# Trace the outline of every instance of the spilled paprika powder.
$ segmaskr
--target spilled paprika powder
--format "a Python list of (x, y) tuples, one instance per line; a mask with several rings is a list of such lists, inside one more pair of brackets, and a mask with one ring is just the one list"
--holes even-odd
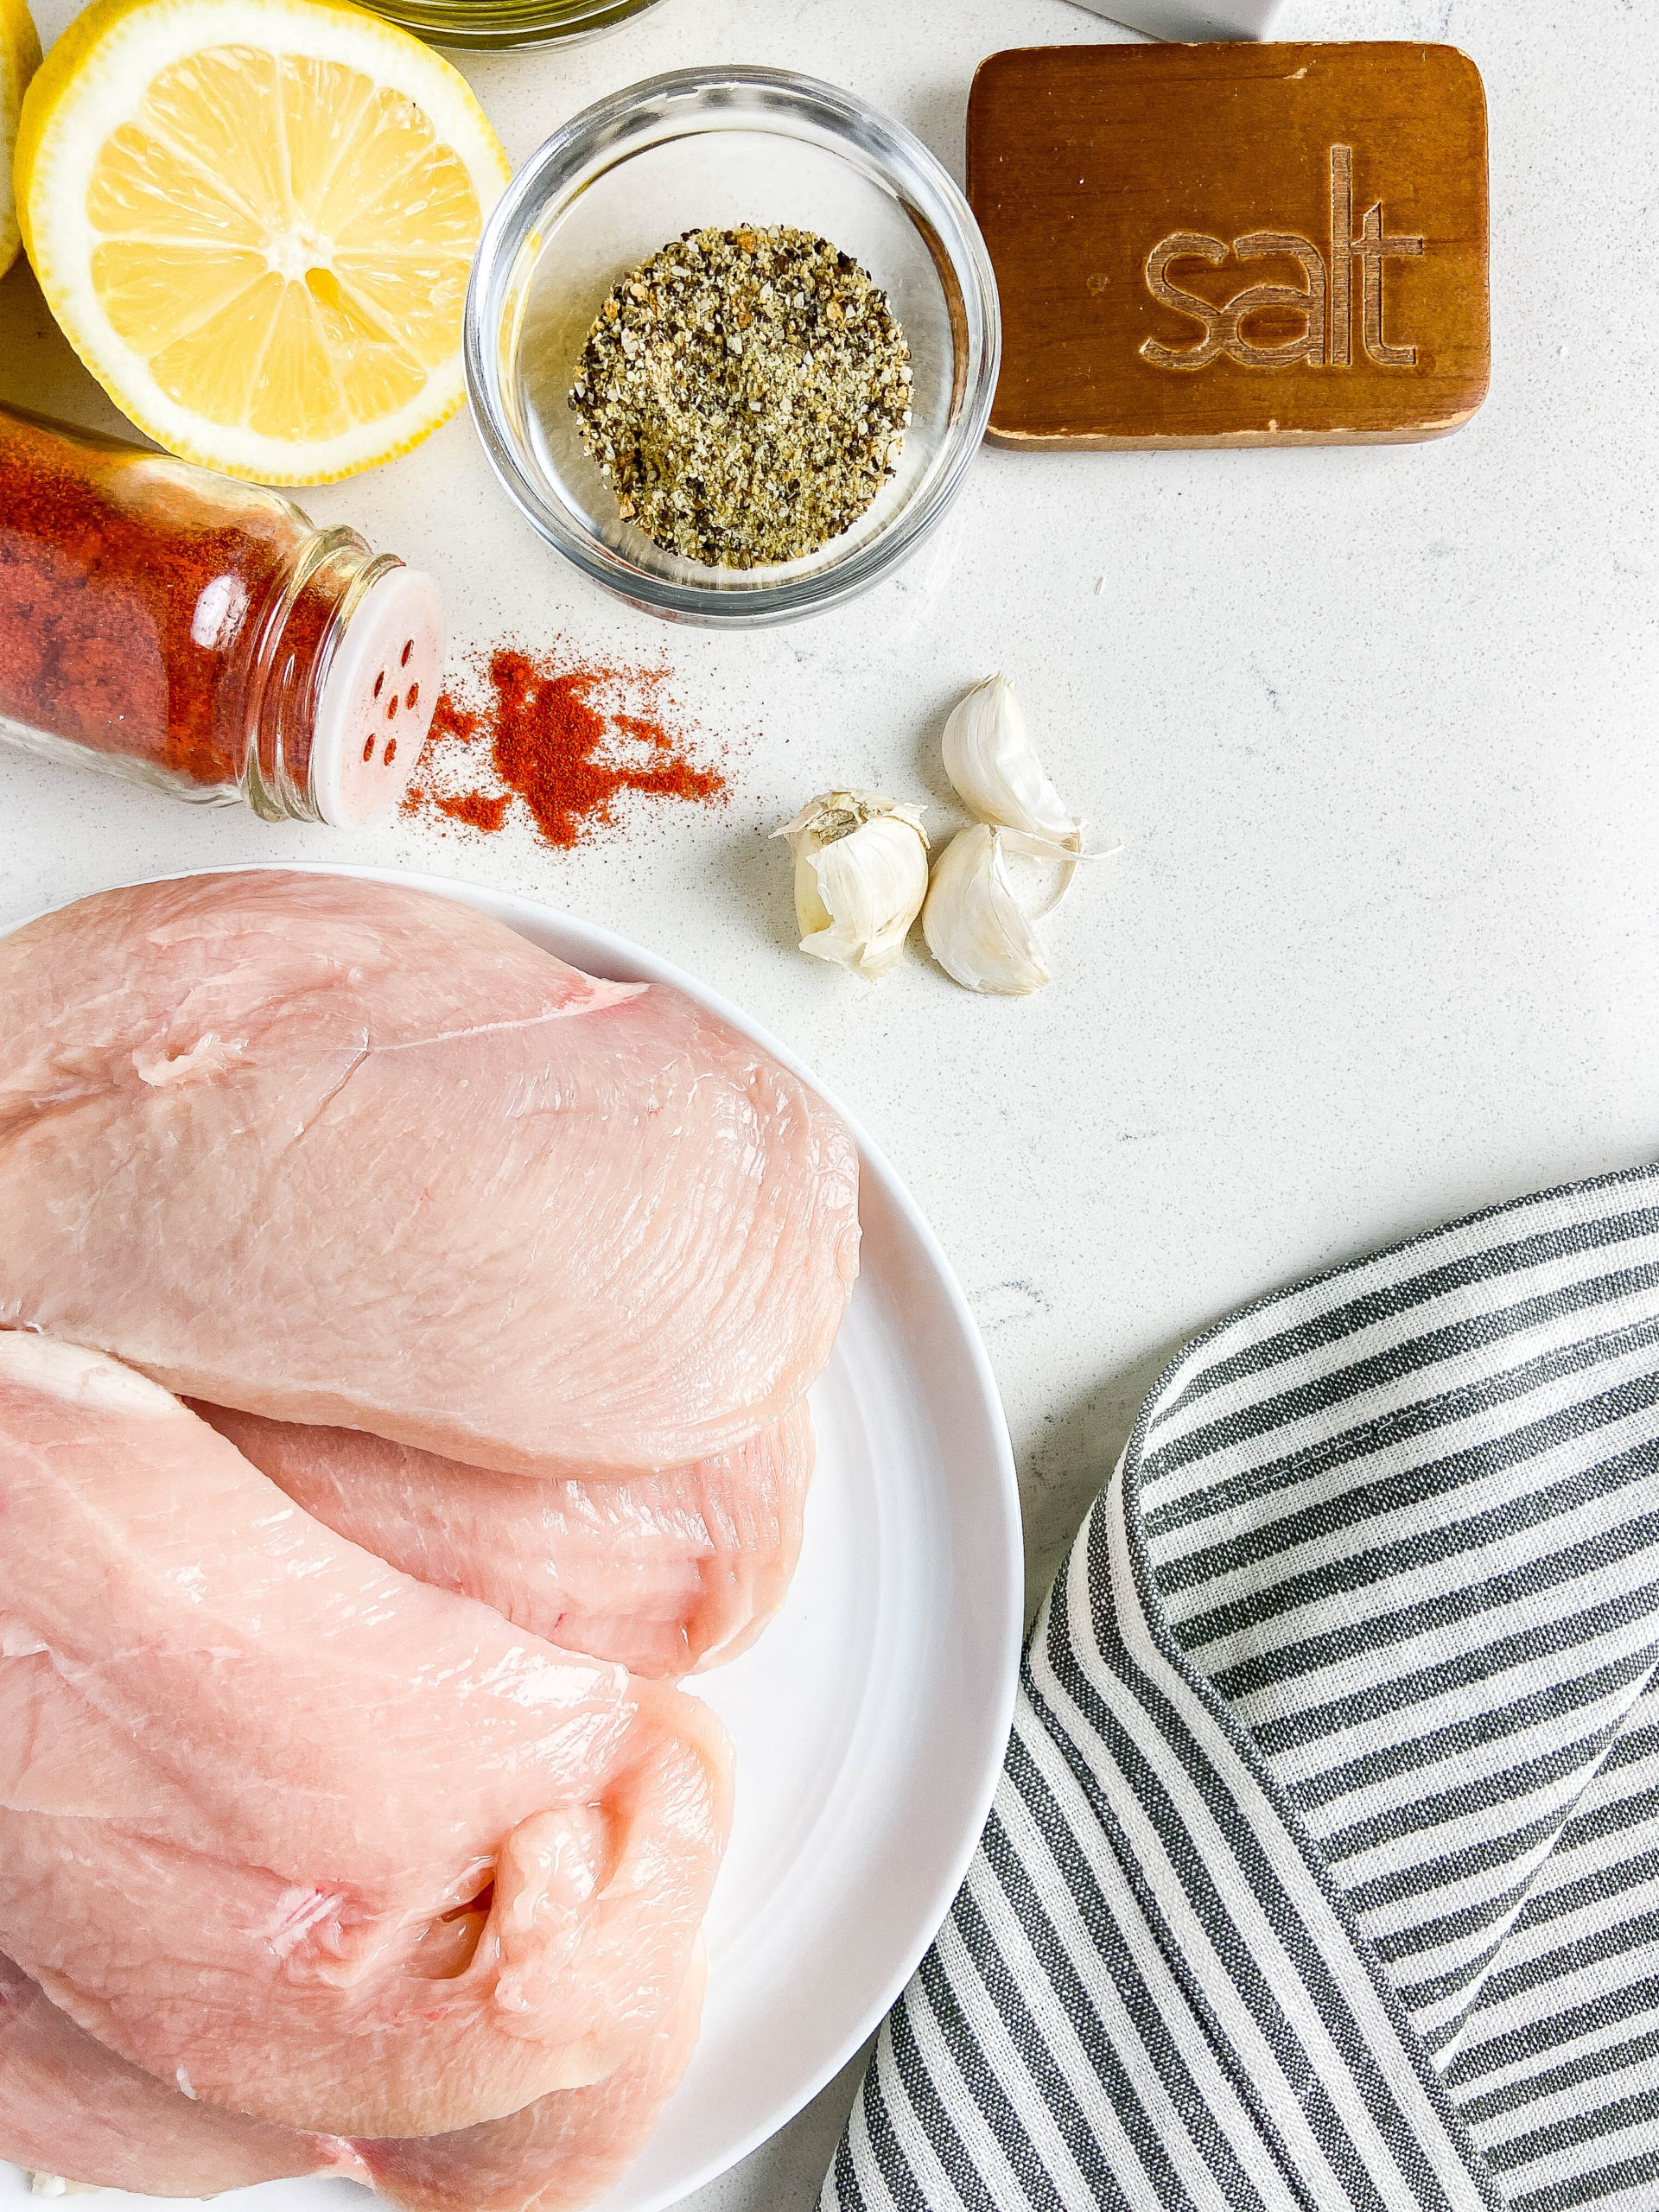
[[(728, 782), (719, 769), (695, 757), (691, 735), (673, 724), (665, 671), (568, 664), (556, 651), (538, 653), (505, 641), (474, 657), (460, 682), (440, 698), (417, 774), (404, 799), (402, 811), (411, 819), (436, 816), (488, 835), (503, 828), (515, 799), (521, 802), (543, 844), (565, 850), (618, 823), (617, 801), (629, 792), (714, 805), (724, 802)], [(484, 753), (501, 789), (493, 792), (477, 787)]]

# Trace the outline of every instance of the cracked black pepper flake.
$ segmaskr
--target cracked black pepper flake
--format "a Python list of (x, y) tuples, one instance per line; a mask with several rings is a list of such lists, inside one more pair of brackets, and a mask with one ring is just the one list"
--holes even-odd
[(664, 548), (708, 566), (744, 569), (791, 561), (814, 551), (856, 522), (894, 471), (912, 416), (909, 347), (883, 293), (852, 257), (823, 238), (790, 227), (758, 226), (685, 232), (614, 285), (592, 326), (569, 399), (585, 444), (617, 497), (620, 509)]

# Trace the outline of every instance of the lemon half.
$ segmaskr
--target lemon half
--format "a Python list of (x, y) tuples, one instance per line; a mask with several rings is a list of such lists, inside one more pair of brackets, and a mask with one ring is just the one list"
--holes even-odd
[(12, 165), (21, 105), (25, 90), (41, 58), (36, 31), (23, 0), (0, 0), (0, 276), (7, 273), (16, 258), (20, 241), (12, 195)]
[(23, 101), (15, 178), (22, 236), (50, 308), (79, 355), (123, 411), (170, 451), (232, 474), (289, 485), (328, 480), (382, 462), (419, 442), (455, 410), (464, 396), (460, 333), (467, 274), (483, 220), (509, 175), (503, 151), (464, 79), (426, 46), (344, 0), (96, 0), (51, 50)]

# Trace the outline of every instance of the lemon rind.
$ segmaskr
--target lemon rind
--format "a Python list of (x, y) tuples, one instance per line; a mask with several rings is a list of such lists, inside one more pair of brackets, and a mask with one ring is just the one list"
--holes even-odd
[(12, 180), (22, 102), (31, 79), (41, 65), (41, 53), (35, 28), (23, 0), (0, 0), (0, 277), (9, 272), (20, 251), (21, 237), (14, 202)]

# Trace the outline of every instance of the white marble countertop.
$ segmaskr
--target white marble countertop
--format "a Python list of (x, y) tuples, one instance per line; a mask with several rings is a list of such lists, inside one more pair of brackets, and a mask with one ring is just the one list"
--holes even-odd
[[(463, 416), (413, 458), (302, 499), (436, 573), (462, 644), (513, 631), (621, 660), (660, 656), (704, 727), (732, 744), (729, 810), (643, 810), (614, 840), (556, 857), (516, 832), (466, 842), (401, 823), (358, 836), (205, 811), (0, 749), (0, 919), (150, 873), (227, 862), (339, 856), (505, 884), (620, 930), (687, 965), (796, 1046), (865, 1121), (928, 1211), (977, 1309), (1003, 1390), (1023, 1483), (1034, 1590), (1046, 1577), (1172, 1347), (1239, 1300), (1471, 1207), (1650, 1156), (1659, 1135), (1659, 557), (1656, 557), (1659, 294), (1649, 157), (1659, 84), (1659, 16), (1638, 0), (1287, 0), (1281, 35), (1452, 39), (1481, 65), (1491, 103), (1494, 381), (1487, 405), (1461, 435), (1427, 446), (1234, 454), (982, 455), (942, 539), (894, 583), (815, 624), (727, 638), (657, 626), (588, 587), (542, 546), (496, 489)], [(937, 761), (941, 719), (965, 685), (1000, 664), (1020, 685), (1058, 786), (1122, 852), (1092, 871), (1052, 927), (1055, 985), (1018, 1003), (976, 1000), (916, 954), (875, 992), (795, 953), (787, 862), (763, 835), (828, 783), (874, 785), (929, 800), (941, 830), (958, 820)], [(976, 61), (1000, 46), (1128, 36), (1060, 0), (671, 0), (612, 37), (573, 51), (463, 62), (515, 160), (587, 100), (658, 70), (717, 59), (782, 64), (849, 82), (914, 128), (960, 175), (966, 91)], [(0, 287), (0, 395), (92, 424), (114, 423), (19, 266)], [(772, 2144), (692, 2201), (705, 2212), (807, 2212), (855, 2081), (851, 2069)], [(74, 10), (67, 0), (39, 0), (48, 40)]]

